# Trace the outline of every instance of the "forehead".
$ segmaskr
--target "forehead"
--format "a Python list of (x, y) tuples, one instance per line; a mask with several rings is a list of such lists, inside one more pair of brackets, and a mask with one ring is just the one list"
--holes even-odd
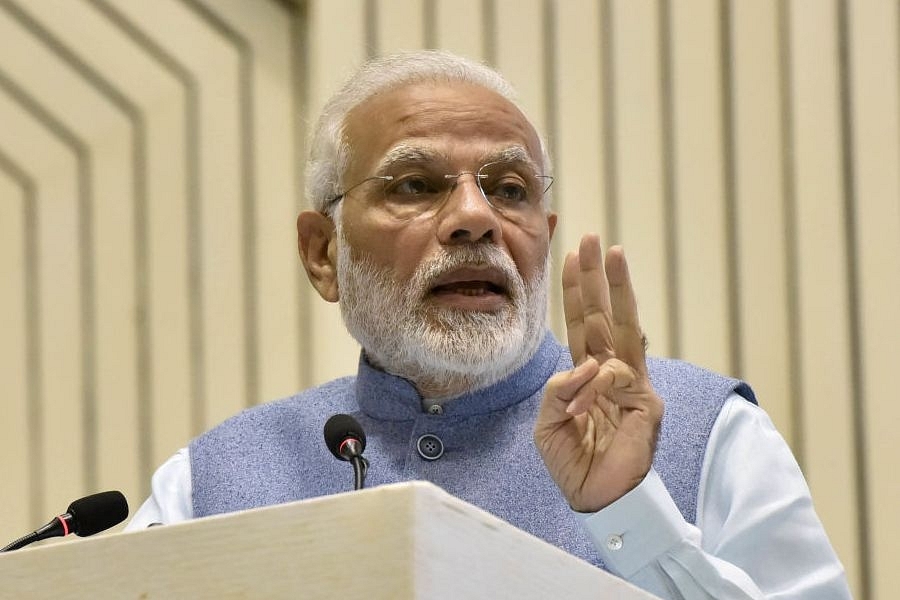
[(351, 149), (350, 175), (359, 176), (372, 170), (385, 155), (400, 147), (424, 147), (459, 162), (459, 168), (471, 168), (471, 163), (509, 147), (524, 147), (535, 164), (541, 164), (540, 140), (533, 126), (516, 106), (497, 93), (477, 85), (459, 82), (448, 83), (421, 82), (404, 85), (378, 94), (362, 103), (349, 113), (345, 125), (345, 137)]

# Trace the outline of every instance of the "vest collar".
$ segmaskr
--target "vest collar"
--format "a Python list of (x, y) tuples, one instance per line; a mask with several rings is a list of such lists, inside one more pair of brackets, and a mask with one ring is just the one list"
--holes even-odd
[[(538, 392), (557, 368), (563, 349), (554, 338), (548, 331), (535, 354), (526, 364), (505, 379), (490, 386), (442, 402), (443, 414), (431, 418), (464, 417), (497, 411), (516, 404)], [(373, 418), (394, 421), (415, 419), (426, 414), (422, 407), (422, 397), (408, 380), (384, 372), (371, 366), (361, 352), (356, 383), (356, 397), (362, 411)]]

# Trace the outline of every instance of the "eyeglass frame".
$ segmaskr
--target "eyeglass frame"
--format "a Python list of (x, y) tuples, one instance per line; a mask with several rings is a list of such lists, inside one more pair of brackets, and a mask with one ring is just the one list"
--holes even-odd
[[(481, 172), (485, 169), (493, 165), (509, 162), (505, 160), (494, 160), (480, 166), (477, 171), (461, 171), (455, 174), (443, 174), (445, 180), (454, 179), (454, 183), (447, 190), (447, 198), (453, 190), (460, 177), (464, 175), (472, 175), (478, 189), (486, 203), (496, 210), (502, 211), (502, 207), (497, 207), (488, 197), (481, 184), (481, 180), (486, 179), (490, 176)], [(329, 199), (322, 210), (328, 215), (334, 206), (355, 189), (370, 181), (377, 180), (389, 182), (396, 178), (392, 175), (374, 175), (366, 178), (349, 187), (342, 192)], [(541, 199), (548, 192), (555, 180), (553, 176), (535, 173), (534, 176), (546, 182), (540, 194)]]

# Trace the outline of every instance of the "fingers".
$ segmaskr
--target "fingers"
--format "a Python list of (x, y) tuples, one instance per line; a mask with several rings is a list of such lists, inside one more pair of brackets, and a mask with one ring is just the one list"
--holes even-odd
[(573, 400), (600, 371), (600, 365), (590, 356), (586, 360), (569, 371), (556, 374), (548, 381), (544, 399), (541, 405), (538, 422), (545, 425), (549, 425), (569, 420), (571, 416), (567, 411), (567, 407)]
[(563, 301), (569, 347), (575, 364), (579, 365), (589, 356), (593, 356), (601, 363), (614, 357), (618, 357), (642, 375), (646, 375), (646, 367), (643, 334), (639, 321), (636, 299), (623, 250), (620, 246), (612, 246), (603, 261), (599, 238), (594, 233), (583, 236), (577, 253), (570, 253), (566, 258), (563, 269)]
[[(646, 389), (633, 389), (637, 381), (636, 372), (621, 360), (613, 359), (600, 364), (592, 357), (588, 357), (583, 363), (569, 371), (555, 375), (548, 383), (545, 399), (541, 409), (540, 421), (544, 423), (557, 423), (586, 412), (601, 399), (606, 404), (612, 402), (622, 408), (637, 408), (641, 397), (645, 396)], [(607, 413), (608, 406), (600, 407)], [(619, 391), (632, 392), (620, 394)]]
[[(621, 360), (613, 359), (605, 362), (601, 365), (594, 376), (576, 391), (566, 407), (566, 412), (570, 415), (575, 416), (586, 412), (601, 399), (612, 402), (620, 408), (634, 408), (629, 401), (638, 397), (633, 395), (615, 393), (621, 390), (626, 390), (636, 383), (635, 371)], [(614, 424), (618, 425), (615, 415), (611, 413), (608, 407), (600, 405), (601, 409)]]
[(613, 246), (607, 253), (605, 264), (612, 309), (612, 319), (614, 331), (614, 346), (618, 357), (641, 373), (646, 374), (645, 352), (643, 332), (640, 326), (636, 299), (623, 249), (619, 246)]
[(580, 365), (585, 359), (587, 355), (584, 337), (584, 318), (581, 297), (581, 289), (579, 271), (579, 257), (577, 253), (569, 253), (566, 257), (563, 268), (562, 276), (563, 292), (563, 306), (566, 325), (568, 345), (575, 365)]
[(611, 318), (612, 310), (609, 287), (602, 260), (602, 253), (599, 238), (593, 234), (583, 236), (579, 249), (579, 258), (581, 297), (583, 307), (584, 333), (586, 352), (594, 356), (601, 362), (615, 355), (613, 334), (611, 328)]

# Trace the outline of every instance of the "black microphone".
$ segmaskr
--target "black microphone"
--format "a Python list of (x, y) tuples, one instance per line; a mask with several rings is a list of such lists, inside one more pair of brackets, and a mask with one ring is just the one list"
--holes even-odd
[(0, 552), (12, 551), (18, 549), (34, 542), (53, 537), (59, 537), (73, 533), (81, 537), (90, 536), (105, 530), (125, 520), (129, 512), (127, 501), (123, 494), (118, 491), (106, 491), (81, 498), (71, 503), (64, 514), (58, 516), (42, 527), (2, 548)]
[(358, 422), (351, 416), (344, 414), (337, 414), (330, 417), (324, 425), (324, 435), (327, 446), (334, 456), (341, 460), (348, 461), (354, 466), (354, 489), (358, 490), (363, 488), (368, 463), (362, 455), (366, 445), (366, 436)]

